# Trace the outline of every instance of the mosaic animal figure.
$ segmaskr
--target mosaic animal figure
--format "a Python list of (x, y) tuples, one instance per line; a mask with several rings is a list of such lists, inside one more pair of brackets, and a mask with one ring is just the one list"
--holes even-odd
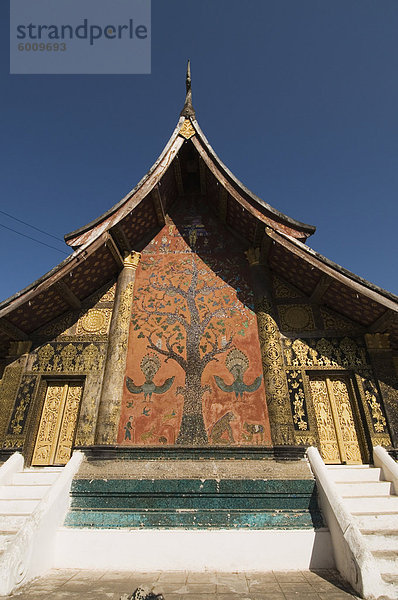
[(150, 430), (145, 432), (141, 434), (141, 441), (145, 443), (148, 440), (152, 438), (153, 438), (154, 434), (155, 427), (153, 426)]
[(233, 383), (229, 385), (220, 377), (216, 375), (214, 377), (217, 385), (223, 392), (234, 392), (236, 399), (243, 397), (243, 393), (248, 392), (248, 393), (256, 391), (260, 387), (262, 376), (257, 377), (252, 384), (244, 384), (243, 377), (245, 372), (249, 366), (249, 361), (246, 355), (239, 350), (235, 348), (228, 353), (225, 362), (227, 368), (234, 377)]
[(155, 394), (162, 394), (169, 390), (173, 383), (175, 377), (174, 376), (165, 380), (163, 384), (159, 386), (155, 384), (153, 380), (160, 367), (160, 359), (154, 354), (148, 354), (143, 357), (140, 366), (145, 378), (145, 382), (139, 386), (136, 385), (131, 378), (126, 377), (126, 384), (128, 391), (134, 394), (144, 393), (144, 400), (151, 401), (152, 395)]
[[(245, 436), (247, 440), (251, 442), (253, 440), (253, 436), (260, 436), (261, 443), (263, 442), (264, 438), (264, 429), (263, 425), (259, 424), (250, 424), (244, 421), (243, 428), (248, 432)], [(258, 437), (257, 440), (258, 442)]]
[[(232, 429), (230, 423), (233, 420), (235, 420), (235, 416), (233, 412), (227, 412), (217, 421), (213, 425), (210, 432), (210, 438), (212, 443), (217, 444), (234, 444), (235, 442)], [(223, 436), (226, 432), (228, 440)]]

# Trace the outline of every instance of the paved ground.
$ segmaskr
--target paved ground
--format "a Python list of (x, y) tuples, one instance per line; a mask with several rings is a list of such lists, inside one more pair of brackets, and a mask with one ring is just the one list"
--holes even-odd
[(17, 600), (119, 600), (125, 594), (130, 595), (139, 585), (153, 586), (154, 593), (163, 593), (165, 600), (345, 600), (357, 598), (347, 584), (343, 582), (336, 571), (326, 570), (313, 572), (307, 571), (277, 572), (256, 573), (252, 572), (232, 573), (211, 572), (205, 573), (182, 572), (140, 573), (102, 571), (51, 570), (43, 577), (36, 580), (15, 594), (6, 598)]

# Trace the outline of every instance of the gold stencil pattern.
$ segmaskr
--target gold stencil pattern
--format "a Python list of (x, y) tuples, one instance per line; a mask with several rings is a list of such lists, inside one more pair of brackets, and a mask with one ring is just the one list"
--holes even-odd
[(273, 288), (274, 294), (276, 298), (296, 298), (300, 295), (296, 292), (289, 286), (283, 282), (276, 276), (273, 279)]
[(289, 339), (284, 339), (284, 355), (287, 366), (300, 367), (332, 368), (356, 369), (359, 367), (367, 367), (366, 351), (364, 347), (359, 345), (354, 339), (346, 337), (342, 339), (336, 338), (325, 338), (305, 340), (301, 339), (296, 339), (293, 341)]
[(92, 371), (98, 371), (102, 370), (104, 361), (104, 347), (91, 343), (82, 343), (76, 344), (70, 343), (66, 344), (58, 343), (53, 343), (41, 346), (37, 352), (36, 359), (32, 367), (32, 371), (37, 372), (49, 373), (53, 372), (58, 373), (86, 373)]
[(343, 332), (347, 331), (351, 331), (354, 329), (358, 329), (358, 325), (355, 325), (348, 320), (339, 315), (336, 314), (331, 311), (321, 307), (320, 310), (321, 316), (323, 320), (324, 328), (327, 330), (335, 330)]
[(87, 335), (96, 334), (105, 335), (109, 332), (109, 328), (112, 314), (112, 309), (91, 309), (80, 318), (77, 325), (76, 334), (80, 335), (89, 334)]
[(311, 306), (307, 305), (296, 305), (281, 306), (277, 307), (280, 317), (281, 329), (287, 331), (301, 331), (312, 330), (315, 328), (313, 315)]
[(331, 389), (331, 393), (332, 401), (336, 407), (336, 411), (338, 416), (338, 425), (336, 422), (336, 428), (340, 428), (345, 456), (346, 463), (362, 463), (361, 456), (352, 410), (347, 382), (339, 378), (331, 377), (329, 385)]
[(310, 385), (316, 417), (320, 442), (320, 450), (322, 457), (326, 463), (336, 463), (340, 462), (340, 456), (336, 442), (336, 434), (326, 384), (326, 380), (310, 380)]
[(384, 433), (386, 430), (386, 420), (384, 416), (382, 411), (381, 406), (377, 398), (377, 392), (375, 387), (372, 382), (367, 382), (368, 384), (367, 389), (365, 389), (365, 397), (368, 403), (371, 413), (374, 428), (375, 432), (380, 433)]
[(97, 411), (97, 402), (96, 398), (92, 397), (85, 400), (85, 411), (83, 411), (83, 406), (80, 416), (78, 430), (76, 435), (75, 446), (85, 446), (94, 444), (95, 426)]
[(75, 383), (69, 384), (67, 383), (59, 382), (48, 385), (38, 433), (32, 461), (32, 465), (37, 465), (66, 464), (70, 457), (73, 441), (74, 433), (82, 391), (82, 385)]
[(99, 300), (99, 302), (113, 302), (115, 298), (116, 287), (116, 283), (114, 283), (109, 289), (108, 291), (103, 294)]
[(82, 385), (74, 385), (69, 386), (61, 428), (55, 456), (55, 464), (66, 464), (70, 457), (71, 453), (75, 430), (79, 409), (80, 402), (82, 394)]
[(310, 378), (310, 385), (311, 393), (314, 406), (320, 442), (321, 455), (326, 463), (339, 463), (360, 464), (362, 460), (351, 404), (350, 395), (347, 383), (343, 377), (333, 376), (328, 377)]
[(287, 378), (290, 398), (292, 406), (293, 418), (295, 425), (299, 431), (304, 431), (308, 429), (308, 418), (305, 403), (305, 394), (303, 386), (303, 380), (300, 371), (291, 371), (287, 373)]
[(280, 335), (278, 327), (274, 319), (271, 314), (271, 304), (265, 297), (260, 304), (256, 307), (256, 311), (258, 323), (260, 346), (262, 355), (264, 378), (271, 428), (271, 432), (273, 443), (279, 445), (294, 444), (294, 431), (286, 375), (284, 370), (282, 349)]

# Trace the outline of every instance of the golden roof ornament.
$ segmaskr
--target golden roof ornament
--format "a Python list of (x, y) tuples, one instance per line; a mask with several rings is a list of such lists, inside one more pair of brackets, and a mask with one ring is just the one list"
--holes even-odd
[(179, 132), (179, 136), (180, 135), (186, 139), (190, 139), (196, 132), (191, 122), (188, 118), (186, 118)]

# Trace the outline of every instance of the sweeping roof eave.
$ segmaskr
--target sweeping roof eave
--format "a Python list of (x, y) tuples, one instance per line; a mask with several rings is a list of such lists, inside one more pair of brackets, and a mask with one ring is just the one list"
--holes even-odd
[[(351, 281), (375, 293), (384, 298), (387, 302), (386, 306), (390, 309), (398, 312), (398, 296), (378, 286), (359, 276), (331, 260), (316, 251), (307, 245), (283, 232), (277, 232), (269, 230), (266, 232), (271, 238), (278, 242), (282, 242), (281, 238), (287, 242), (287, 246), (292, 250), (291, 246), (295, 246), (300, 251), (300, 255), (304, 258), (303, 254), (309, 255), (308, 258), (313, 257), (321, 263), (320, 268), (323, 263), (324, 271), (333, 276), (330, 270), (335, 271), (347, 278), (346, 285)], [(379, 297), (379, 302), (383, 299)]]

